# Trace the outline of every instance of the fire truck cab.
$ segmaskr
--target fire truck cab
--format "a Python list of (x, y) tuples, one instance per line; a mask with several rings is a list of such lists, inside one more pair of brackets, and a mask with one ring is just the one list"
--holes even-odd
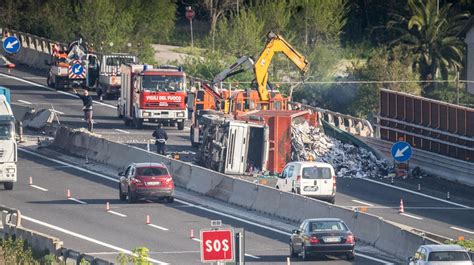
[(120, 92), (120, 97), (118, 101), (117, 109), (118, 117), (123, 118), (126, 125), (136, 128), (141, 128), (144, 122), (163, 123), (168, 123), (174, 127), (176, 123), (179, 130), (183, 130), (185, 121), (188, 117), (186, 102), (186, 76), (181, 67), (167, 66), (161, 66), (155, 67), (147, 65), (135, 64), (122, 64), (121, 71), (122, 86)]

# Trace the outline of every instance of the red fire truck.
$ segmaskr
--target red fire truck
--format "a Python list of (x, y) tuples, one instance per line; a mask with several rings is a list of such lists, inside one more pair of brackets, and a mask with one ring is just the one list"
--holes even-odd
[(120, 96), (117, 107), (118, 117), (123, 118), (126, 125), (136, 128), (142, 128), (143, 122), (168, 123), (173, 127), (176, 123), (179, 130), (184, 130), (184, 123), (188, 116), (186, 105), (186, 76), (181, 67), (167, 66), (161, 66), (155, 67), (147, 65), (133, 64), (122, 64), (121, 69), (122, 86)]

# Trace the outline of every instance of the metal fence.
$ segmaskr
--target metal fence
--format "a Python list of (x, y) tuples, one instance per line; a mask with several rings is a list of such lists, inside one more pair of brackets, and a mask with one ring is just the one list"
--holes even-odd
[(393, 142), (403, 139), (416, 148), (470, 162), (474, 160), (474, 109), (452, 104), (389, 90), (381, 89), (380, 100), (380, 112), (378, 118), (378, 131), (381, 139)]

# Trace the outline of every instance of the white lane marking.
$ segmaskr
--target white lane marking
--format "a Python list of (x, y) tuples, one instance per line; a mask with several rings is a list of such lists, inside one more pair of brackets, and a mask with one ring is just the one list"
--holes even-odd
[(24, 79), (39, 80), (44, 80), (47, 78), (45, 77), (38, 77), (33, 76), (29, 77), (23, 77)]
[(244, 255), (248, 257), (250, 257), (254, 259), (260, 259), (260, 257), (256, 256), (246, 253)]
[(409, 193), (417, 195), (424, 197), (442, 202), (456, 206), (464, 208), (470, 208), (472, 207), (468, 206), (450, 201), (443, 199), (435, 197), (429, 195), (399, 187), (395, 186), (391, 185), (393, 184), (388, 184), (374, 180), (365, 178), (360, 178), (361, 180), (370, 182), (378, 184), (395, 189), (397, 189)]
[(61, 115), (62, 115), (66, 114), (62, 112), (57, 110), (54, 110), (52, 111)]
[(164, 231), (168, 231), (170, 229), (167, 229), (167, 228), (152, 224), (148, 224), (148, 226), (150, 226)]
[(33, 103), (23, 100), (17, 100), (18, 102), (30, 105)]
[[(124, 249), (110, 244), (78, 233), (47, 223), (24, 215), (22, 215), (22, 218), (26, 220), (49, 228), (69, 235), (75, 237), (106, 247), (127, 254), (133, 254), (130, 250)], [(152, 262), (160, 264), (169, 264), (155, 259), (150, 258), (146, 258), (151, 262)]]
[(423, 218), (408, 214), (404, 213), (400, 213), (401, 215), (415, 219), (419, 220), (423, 220)]
[(116, 131), (128, 134), (130, 134), (130, 132), (123, 130), (119, 129), (115, 129)]
[(106, 212), (122, 217), (128, 217), (126, 215), (121, 213), (110, 210)]
[(201, 242), (201, 240), (197, 238), (192, 238), (192, 240), (199, 242)]
[(452, 229), (464, 232), (471, 234), (474, 234), (474, 232), (472, 231), (466, 230), (461, 228), (455, 227), (449, 227)]
[[(26, 80), (18, 77), (6, 75), (2, 73), (0, 73), (0, 77), (1, 76), (12, 79), (22, 82), (38, 87), (42, 88), (55, 92), (73, 97), (78, 98), (78, 96), (72, 93), (67, 92), (63, 91), (59, 91), (43, 85)], [(103, 106), (111, 108), (116, 109), (116, 106), (115, 106), (98, 101), (94, 101), (95, 104), (103, 105)]]
[(357, 200), (355, 200), (353, 199), (352, 201), (360, 204), (373, 207), (375, 205), (372, 204)]
[[(212, 213), (232, 219), (251, 225), (267, 230), (271, 231), (285, 235), (290, 236), (291, 234), (287, 232), (270, 227), (256, 223), (252, 221), (245, 220), (245, 219), (227, 214), (214, 210), (210, 209), (178, 199), (174, 200), (183, 204), (203, 210)], [(78, 167), (68, 163), (55, 159), (47, 157), (25, 149), (23, 148), (19, 148), (20, 150), (35, 156), (54, 162), (64, 165), (68, 165), (72, 168), (84, 172), (118, 183), (120, 180), (98, 173), (94, 172), (90, 170)], [(394, 264), (383, 260), (369, 256), (358, 253), (356, 255), (370, 260), (384, 264)], [(200, 242), (200, 239), (193, 238), (193, 240)]]
[(47, 189), (33, 184), (28, 186), (31, 186), (29, 187), (35, 188), (39, 190), (47, 192), (49, 190)]
[(74, 201), (81, 204), (87, 204), (87, 203), (78, 199), (74, 198), (68, 198), (68, 200)]

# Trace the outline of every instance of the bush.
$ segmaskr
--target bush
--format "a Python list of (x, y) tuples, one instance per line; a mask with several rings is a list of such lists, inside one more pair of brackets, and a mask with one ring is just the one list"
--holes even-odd
[(469, 239), (471, 240), (467, 240), (449, 241), (444, 242), (447, 244), (454, 244), (459, 245), (463, 247), (467, 250), (473, 252), (474, 252), (474, 239)]

